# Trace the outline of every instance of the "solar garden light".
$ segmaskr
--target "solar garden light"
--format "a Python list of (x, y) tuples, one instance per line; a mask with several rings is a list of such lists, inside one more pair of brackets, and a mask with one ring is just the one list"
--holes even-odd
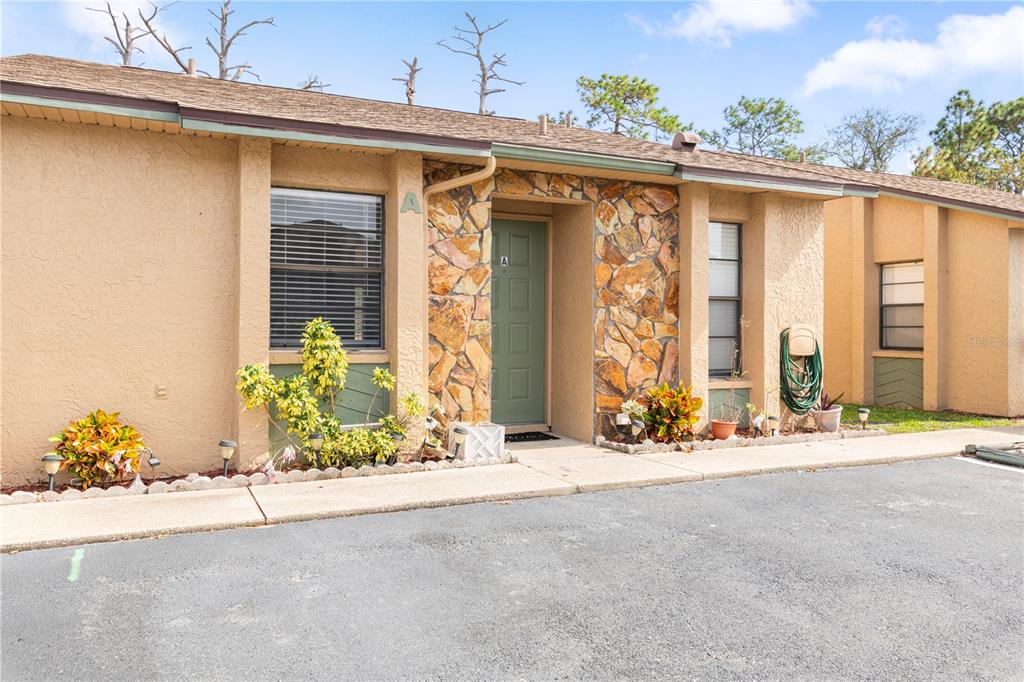
[(236, 441), (230, 440), (221, 440), (219, 443), (220, 452), (223, 459), (223, 475), (227, 478), (228, 466), (229, 462), (233, 456), (238, 445)]
[(324, 442), (324, 437), (322, 433), (313, 433), (309, 435), (308, 441), (310, 446), (315, 453), (319, 454), (323, 446)]
[(439, 422), (432, 416), (426, 416), (425, 423), (428, 431), (432, 432), (436, 430), (439, 426)]
[(465, 426), (461, 425), (455, 425), (453, 429), (451, 440), (454, 447), (453, 456), (457, 459), (469, 432)]
[(644, 421), (634, 418), (630, 419), (630, 427), (634, 442), (636, 441), (640, 433), (644, 430), (645, 426)]
[(768, 415), (767, 419), (769, 426), (770, 435), (775, 436), (779, 435), (778, 429), (779, 421), (779, 417), (772, 415)]
[(43, 463), (44, 469), (48, 477), (48, 489), (53, 492), (54, 486), (54, 476), (57, 474), (64, 459), (61, 455), (53, 453), (44, 456), (40, 459)]
[(615, 415), (615, 426), (616, 430), (623, 434), (624, 437), (629, 435), (631, 431), (631, 419), (628, 414), (621, 412)]
[(858, 417), (860, 421), (862, 430), (866, 430), (866, 425), (868, 421), (870, 412), (869, 408), (862, 407), (858, 409)]
[(149, 456), (146, 462), (151, 468), (151, 477), (154, 481), (156, 477), (155, 472), (155, 468), (161, 464), (159, 457), (158, 459), (149, 447), (145, 447), (140, 450), (143, 452), (148, 453)]

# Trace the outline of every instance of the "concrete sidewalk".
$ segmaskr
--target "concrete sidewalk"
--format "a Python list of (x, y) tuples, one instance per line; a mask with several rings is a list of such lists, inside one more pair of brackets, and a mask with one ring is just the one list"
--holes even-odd
[(583, 443), (561, 440), (559, 445), (514, 447), (519, 463), (396, 475), (338, 479), (234, 489), (0, 506), (0, 551), (11, 551), (295, 521), (422, 508), (704, 480), (785, 471), (879, 464), (955, 455), (968, 443), (997, 445), (1024, 439), (1024, 427), (983, 429), (965, 429), (783, 445), (643, 455), (629, 455)]

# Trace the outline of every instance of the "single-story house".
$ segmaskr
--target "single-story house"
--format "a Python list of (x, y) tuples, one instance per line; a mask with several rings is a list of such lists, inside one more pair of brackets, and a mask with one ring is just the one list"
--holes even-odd
[[(829, 269), (831, 200), (858, 207), (896, 195), (923, 214), (948, 213), (948, 253), (960, 244), (949, 195), (972, 191), (950, 183), (928, 182), (928, 192), (900, 190), (904, 178), (871, 174), (852, 178), (828, 168), (711, 151), (684, 134), (665, 144), (559, 125), (25, 54), (0, 60), (0, 165), (2, 169), (2, 478), (8, 484), (36, 478), (49, 436), (95, 407), (118, 411), (142, 431), (170, 474), (205, 469), (217, 463), (217, 440), (235, 438), (241, 468), (268, 452), (266, 416), (244, 410), (234, 388), (234, 371), (245, 363), (269, 363), (277, 373), (294, 369), (302, 323), (319, 314), (331, 320), (350, 352), (351, 376), (338, 410), (346, 422), (362, 422), (373, 367), (388, 365), (398, 376), (398, 394), (416, 390), (454, 419), (543, 426), (582, 440), (610, 434), (621, 402), (662, 381), (688, 383), (714, 407), (736, 388), (737, 400), (778, 411), (779, 331), (797, 323), (810, 325), (822, 340), (829, 389), (831, 344), (845, 344), (829, 328), (829, 306), (858, 307), (860, 289), (837, 303)], [(1005, 285), (1021, 269), (1019, 259), (997, 272), (949, 276), (946, 291), (965, 284), (1020, 321), (1024, 295)], [(1008, 332), (1012, 338), (997, 365), (949, 365), (958, 371), (1002, 377), (1022, 367), (1019, 332)], [(978, 193), (976, 208), (1020, 228), (1021, 198)], [(1020, 230), (1010, 229), (999, 243), (1020, 253)], [(876, 232), (873, 259), (891, 260)], [(924, 237), (924, 261), (935, 246)], [(870, 279), (866, 263), (859, 287)]]
[[(825, 206), (825, 371), (829, 390), (844, 391), (849, 401), (1015, 417), (1024, 416), (1024, 197), (977, 187), (913, 177), (887, 176), (875, 196), (842, 198)], [(836, 169), (839, 176), (864, 182), (874, 174)]]

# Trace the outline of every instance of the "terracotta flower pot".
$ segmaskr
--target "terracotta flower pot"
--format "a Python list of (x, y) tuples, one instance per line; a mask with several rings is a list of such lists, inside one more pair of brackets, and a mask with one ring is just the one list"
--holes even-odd
[(731, 421), (711, 420), (711, 433), (713, 438), (717, 440), (723, 440), (727, 439), (735, 433), (738, 425), (738, 421)]

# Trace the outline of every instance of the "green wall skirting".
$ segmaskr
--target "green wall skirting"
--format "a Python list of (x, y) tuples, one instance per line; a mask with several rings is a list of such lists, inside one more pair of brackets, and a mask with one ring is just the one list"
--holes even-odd
[(923, 360), (916, 358), (901, 358), (879, 357), (874, 359), (874, 403), (878, 405), (907, 407), (921, 410), (923, 403)]
[[(384, 366), (371, 363), (350, 364), (345, 388), (339, 395), (336, 414), (343, 424), (364, 424), (367, 411), (376, 387), (371, 384), (372, 373), (375, 367)], [(278, 364), (270, 366), (271, 374), (276, 377), (290, 376), (301, 372), (302, 364)], [(382, 414), (389, 412), (388, 394), (382, 390), (378, 395), (370, 419), (372, 423)], [(271, 452), (276, 451), (283, 439), (279, 430), (272, 425), (268, 424)]]
[[(730, 391), (729, 389), (710, 389), (707, 404), (705, 407), (705, 413), (709, 419), (720, 419), (719, 406), (728, 404)], [(745, 408), (746, 404), (749, 402), (750, 390), (746, 388), (734, 390), (733, 405), (741, 411), (740, 427), (745, 428), (748, 426), (748, 415)]]

